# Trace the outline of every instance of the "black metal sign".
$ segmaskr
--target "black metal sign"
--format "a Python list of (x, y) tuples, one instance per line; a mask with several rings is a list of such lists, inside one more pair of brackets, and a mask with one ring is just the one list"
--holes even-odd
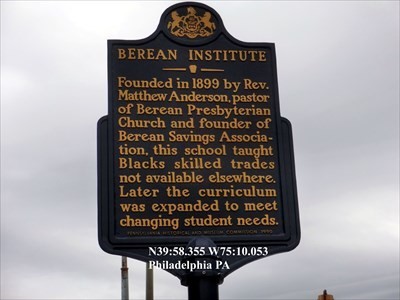
[[(217, 13), (209, 7), (198, 3), (181, 3), (166, 10), (155, 33), (144, 40), (108, 40), (108, 115), (98, 122), (99, 240), (101, 247), (107, 252), (159, 263), (181, 264), (185, 256), (215, 254), (221, 261), (219, 273), (223, 277), (246, 263), (267, 255), (291, 250), (299, 244), (300, 236), (291, 129), (290, 122), (280, 116), (275, 51), (274, 43), (245, 43), (230, 37)], [(188, 244), (194, 237), (207, 237), (216, 247), (203, 247), (188, 248)], [(172, 268), (165, 269), (182, 278), (182, 267)]]

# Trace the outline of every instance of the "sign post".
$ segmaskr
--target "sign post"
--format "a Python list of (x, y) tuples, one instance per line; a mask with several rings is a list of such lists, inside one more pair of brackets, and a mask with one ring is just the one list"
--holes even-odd
[[(187, 258), (189, 263), (195, 265), (200, 261), (211, 265), (213, 267), (206, 269), (198, 269), (190, 270), (182, 277), (181, 281), (182, 285), (188, 286), (188, 300), (198, 300), (219, 299), (218, 285), (222, 283), (223, 279), (217, 265), (220, 261), (218, 257), (207, 251), (206, 255), (194, 255)], [(196, 237), (187, 244), (187, 249), (212, 249), (217, 247), (215, 243), (211, 239), (203, 237)]]
[[(150, 266), (163, 268), (181, 279), (182, 284), (189, 285), (189, 295), (199, 293), (209, 281), (203, 279), (212, 278), (219, 284), (229, 274), (243, 265), (265, 256), (292, 250), (300, 242), (300, 234), (291, 127), (289, 121), (280, 117), (275, 48), (273, 43), (247, 43), (236, 40), (227, 32), (219, 15), (211, 8), (200, 3), (186, 2), (172, 6), (165, 11), (155, 33), (143, 40), (108, 40), (108, 115), (98, 121), (98, 189), (99, 243), (104, 251), (149, 262)], [(217, 298), (217, 287), (212, 293), (207, 299)]]

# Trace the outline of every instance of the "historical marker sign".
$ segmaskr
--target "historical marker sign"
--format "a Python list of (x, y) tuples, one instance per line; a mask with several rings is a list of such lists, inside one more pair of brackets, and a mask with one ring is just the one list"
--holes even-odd
[[(230, 253), (221, 254), (231, 267), (221, 271), (225, 275), (244, 264), (261, 256), (262, 247), (268, 247), (268, 254), (288, 251), (296, 247), (300, 237), (291, 130), (290, 122), (280, 117), (275, 49), (272, 43), (246, 43), (236, 40), (227, 33), (219, 16), (213, 9), (199, 3), (181, 3), (166, 10), (155, 34), (143, 40), (108, 40), (108, 65), (109, 113), (99, 121), (99, 241), (104, 251), (145, 260), (160, 259), (149, 256), (149, 247), (164, 246), (168, 249), (187, 245), (192, 238), (198, 236), (207, 236), (219, 247), (233, 247)], [(183, 258), (169, 250), (163, 254), (172, 262)], [(179, 271), (170, 271), (180, 277)]]

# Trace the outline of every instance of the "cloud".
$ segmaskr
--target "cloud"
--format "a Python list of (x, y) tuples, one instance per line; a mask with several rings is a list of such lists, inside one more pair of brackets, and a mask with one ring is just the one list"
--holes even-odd
[[(277, 52), (281, 113), (293, 123), (302, 236), (301, 244), (294, 251), (265, 258), (247, 265), (229, 275), (220, 287), (220, 299), (315, 299), (325, 288), (338, 299), (397, 299), (399, 295), (399, 201), (399, 115), (399, 29), (398, 2), (323, 2), (205, 1), (219, 12), (228, 31), (242, 41), (276, 42)], [(125, 1), (63, 2), (36, 1), (32, 2), (4, 1), (1, 5), (1, 299), (116, 299), (120, 297), (120, 257), (103, 253), (97, 242), (96, 124), (98, 119), (107, 113), (107, 39), (142, 39), (153, 33), (164, 10), (176, 2)], [(187, 299), (187, 290), (175, 277), (161, 270), (155, 270), (155, 296), (159, 299)], [(131, 298), (144, 299), (144, 263), (129, 259)]]

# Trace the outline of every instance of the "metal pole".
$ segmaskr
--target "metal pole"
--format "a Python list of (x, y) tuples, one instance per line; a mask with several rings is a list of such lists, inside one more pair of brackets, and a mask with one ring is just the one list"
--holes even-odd
[(153, 300), (154, 298), (154, 283), (153, 270), (150, 266), (148, 261), (146, 264), (146, 300)]
[[(205, 256), (195, 256), (184, 259), (184, 261), (194, 263), (198, 262), (211, 264), (214, 267), (210, 270), (200, 270), (188, 271), (181, 280), (182, 284), (188, 287), (188, 300), (218, 300), (219, 296), (218, 285), (222, 283), (223, 279), (215, 267), (217, 259), (215, 256), (207, 252)], [(216, 247), (215, 243), (211, 239), (204, 237), (198, 237), (193, 239), (188, 243), (187, 247), (192, 247), (193, 250), (197, 247), (202, 247), (205, 249), (210, 249), (210, 247)]]
[(218, 300), (219, 298), (218, 280), (214, 278), (206, 277), (196, 277), (198, 278), (193, 278), (188, 281), (188, 300)]
[(129, 300), (129, 289), (128, 272), (127, 257), (123, 256), (122, 257), (121, 278), (121, 300)]

